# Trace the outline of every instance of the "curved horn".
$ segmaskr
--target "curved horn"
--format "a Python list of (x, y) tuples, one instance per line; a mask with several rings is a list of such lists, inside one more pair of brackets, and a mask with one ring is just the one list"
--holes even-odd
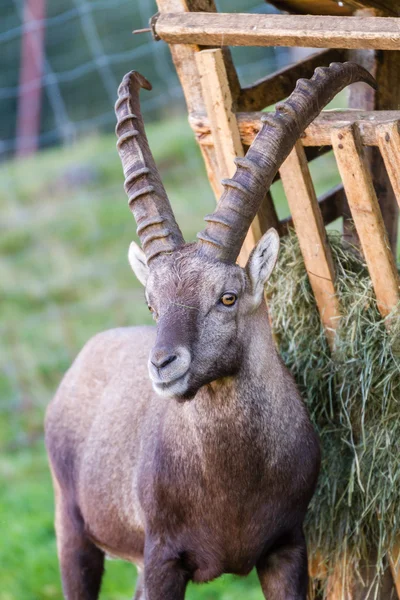
[(166, 193), (149, 147), (140, 110), (139, 95), (140, 87), (151, 91), (151, 84), (137, 72), (132, 71), (124, 76), (118, 91), (118, 99), (115, 106), (117, 120), (116, 133), (118, 137), (117, 146), (122, 164), (125, 177), (124, 187), (129, 199), (129, 206), (133, 214), (138, 226), (137, 232), (148, 262), (159, 254), (170, 252), (184, 244), (184, 239), (176, 222)]
[(333, 63), (328, 67), (317, 67), (311, 80), (299, 79), (293, 92), (285, 102), (277, 104), (275, 114), (267, 113), (261, 117), (263, 125), (244, 158), (237, 158), (235, 162), (237, 169), (233, 177), (222, 181), (225, 189), (213, 214), (206, 216), (207, 226), (198, 236), (201, 248), (207, 255), (226, 262), (235, 262), (248, 230), (275, 175), (302, 133), (337, 93), (352, 83), (362, 81), (376, 88), (375, 80), (368, 71), (355, 63), (345, 63)]

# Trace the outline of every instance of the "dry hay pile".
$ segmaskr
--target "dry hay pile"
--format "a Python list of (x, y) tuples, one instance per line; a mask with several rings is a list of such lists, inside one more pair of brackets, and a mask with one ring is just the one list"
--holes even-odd
[(342, 557), (352, 568), (374, 548), (378, 550), (378, 573), (382, 570), (386, 555), (396, 536), (400, 536), (400, 315), (392, 315), (390, 333), (378, 311), (370, 278), (365, 263), (351, 247), (345, 246), (338, 235), (329, 236), (336, 270), (337, 288), (342, 314), (334, 353), (329, 350), (304, 265), (296, 236), (292, 233), (283, 240), (279, 262), (267, 290), (272, 321), (283, 359), (293, 374), (305, 399), (321, 440), (323, 459), (319, 483), (307, 517), (307, 533), (311, 555), (318, 549), (331, 568)]

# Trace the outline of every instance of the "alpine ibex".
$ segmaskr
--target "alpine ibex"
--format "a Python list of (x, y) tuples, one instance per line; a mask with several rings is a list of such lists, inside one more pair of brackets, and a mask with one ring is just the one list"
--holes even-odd
[(237, 159), (235, 176), (223, 182), (225, 190), (214, 213), (206, 217), (207, 225), (196, 243), (185, 243), (174, 217), (148, 145), (138, 102), (140, 87), (150, 89), (150, 84), (135, 71), (126, 75), (119, 89), (119, 98), (116, 104), (118, 147), (125, 175), (125, 185), (143, 249), (132, 243), (129, 252), (130, 265), (145, 288), (147, 303), (157, 323), (156, 327), (122, 328), (101, 333), (88, 342), (68, 372), (46, 414), (46, 440), (55, 486), (58, 550), (65, 596), (70, 600), (98, 599), (105, 553), (137, 564), (140, 573), (135, 600), (183, 600), (188, 581), (207, 582), (227, 572), (246, 576), (255, 566), (267, 600), (305, 600), (307, 583), (307, 554), (302, 523), (316, 484), (320, 461), (319, 443), (294, 382), (275, 351), (262, 291), (277, 259), (279, 240), (276, 230), (269, 230), (256, 245), (244, 269), (235, 263), (247, 231), (277, 171), (304, 130), (336, 93), (357, 80), (375, 85), (369, 73), (353, 62), (317, 69), (311, 80), (299, 80), (289, 100), (278, 105), (275, 113), (262, 116), (263, 126), (244, 158)]

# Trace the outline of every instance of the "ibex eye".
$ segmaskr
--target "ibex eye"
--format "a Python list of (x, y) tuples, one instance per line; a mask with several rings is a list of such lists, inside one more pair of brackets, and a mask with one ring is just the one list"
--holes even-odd
[(237, 297), (235, 294), (231, 293), (225, 293), (220, 299), (221, 303), (226, 306), (230, 306), (234, 305), (237, 299)]

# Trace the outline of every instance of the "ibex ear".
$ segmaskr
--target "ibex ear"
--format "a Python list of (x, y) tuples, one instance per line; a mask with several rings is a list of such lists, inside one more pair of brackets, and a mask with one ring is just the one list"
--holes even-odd
[(271, 274), (275, 266), (278, 257), (280, 241), (279, 236), (276, 230), (271, 228), (261, 238), (253, 250), (247, 262), (246, 269), (251, 282), (255, 302), (258, 304), (262, 299), (264, 290), (264, 286)]
[(131, 267), (137, 278), (142, 284), (144, 286), (146, 286), (148, 275), (148, 268), (144, 252), (141, 249), (135, 242), (131, 242), (129, 249), (128, 255), (128, 259)]

